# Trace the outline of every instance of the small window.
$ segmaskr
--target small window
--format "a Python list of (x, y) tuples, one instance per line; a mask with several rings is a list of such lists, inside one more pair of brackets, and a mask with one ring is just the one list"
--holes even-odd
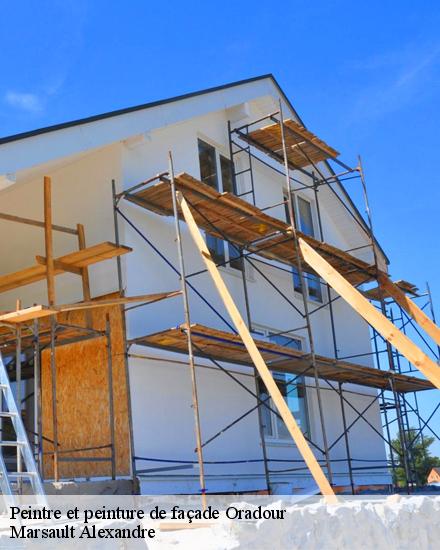
[(308, 290), (309, 298), (314, 301), (321, 302), (323, 301), (322, 297), (321, 282), (320, 278), (317, 275), (308, 273), (307, 276), (308, 286)]
[(297, 200), (299, 219), (300, 230), (307, 235), (313, 237), (315, 236), (311, 204), (310, 202), (298, 196)]
[(224, 192), (228, 192), (233, 194), (237, 194), (234, 183), (233, 168), (231, 160), (221, 155), (220, 156), (220, 161), (222, 180), (222, 186)]
[(218, 178), (217, 171), (216, 152), (214, 147), (210, 145), (199, 139), (198, 143), (201, 181), (206, 184), (215, 189), (218, 190)]

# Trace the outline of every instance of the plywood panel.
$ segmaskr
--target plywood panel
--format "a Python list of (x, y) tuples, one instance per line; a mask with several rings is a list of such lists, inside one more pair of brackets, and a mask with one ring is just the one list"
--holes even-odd
[[(105, 336), (59, 346), (56, 351), (57, 398), (59, 451), (105, 445), (110, 444), (109, 411), (109, 400), (107, 378), (107, 353)], [(116, 457), (116, 470), (118, 475), (125, 475), (130, 473), (130, 438), (128, 405), (124, 355), (124, 328), (122, 312), (120, 306), (111, 306), (91, 310), (93, 328), (104, 331), (106, 312), (110, 315), (112, 335), (113, 375)], [(44, 437), (52, 439), (52, 406), (50, 360), (49, 349), (42, 352), (42, 416)], [(111, 472), (111, 462), (59, 462), (60, 478), (91, 476), (109, 476)], [(86, 326), (86, 311), (74, 311), (58, 316), (58, 322)], [(74, 453), (62, 453), (58, 456), (93, 457), (110, 457), (110, 448)], [(51, 455), (45, 455), (44, 474), (46, 479), (53, 477), (53, 460)], [(44, 452), (53, 451), (53, 443), (45, 442), (43, 446)]]

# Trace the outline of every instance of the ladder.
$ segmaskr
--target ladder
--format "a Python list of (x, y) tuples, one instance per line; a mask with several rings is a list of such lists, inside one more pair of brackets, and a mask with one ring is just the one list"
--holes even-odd
[[(32, 493), (35, 497), (36, 503), (43, 506), (47, 504), (41, 480), (23, 422), (12, 391), (7, 371), (0, 352), (0, 422), (3, 423), (3, 419), (9, 418), (16, 435), (16, 441), (3, 440), (3, 430), (0, 431), (0, 490), (7, 505), (16, 505), (18, 492), (21, 488), (23, 480), (28, 480), (32, 489)], [(17, 450), (17, 471), (8, 471), (3, 454), (4, 447), (15, 447)], [(23, 472), (22, 461), (26, 469)]]

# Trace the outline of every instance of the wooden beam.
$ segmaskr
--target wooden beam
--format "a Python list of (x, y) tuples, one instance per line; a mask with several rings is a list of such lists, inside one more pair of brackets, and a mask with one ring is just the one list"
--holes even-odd
[(164, 299), (173, 297), (181, 294), (181, 291), (173, 291), (167, 292), (127, 297), (123, 297), (107, 299), (98, 299), (69, 304), (60, 305), (55, 308), (57, 312), (71, 311), (96, 308), (117, 305), (124, 305), (130, 303), (152, 303)]
[(54, 309), (47, 308), (46, 306), (40, 305), (30, 307), (26, 308), (1, 314), (0, 317), (0, 322), (15, 323), (20, 323), (54, 314), (58, 312)]
[[(0, 219), (7, 221), (10, 221), (42, 228), (45, 228), (45, 223), (40, 221), (0, 212)], [(77, 235), (77, 231), (74, 229), (68, 227), (52, 224), (52, 230), (69, 234), (73, 235)]]
[(25, 322), (39, 318), (57, 314), (63, 312), (92, 309), (103, 307), (108, 307), (116, 305), (124, 305), (130, 303), (152, 303), (164, 299), (173, 297), (181, 294), (181, 291), (171, 291), (167, 292), (127, 297), (122, 297), (106, 299), (100, 299), (56, 306), (51, 308), (43, 305), (37, 305), (12, 311), (0, 312), (0, 322), (5, 323), (20, 323)]
[(373, 327), (429, 379), (440, 390), (440, 368), (405, 335), (381, 313), (356, 289), (306, 242), (300, 238), (299, 243), (305, 261), (339, 294)]
[[(77, 267), (73, 265), (68, 264), (54, 258), (53, 263), (55, 271), (59, 271), (68, 272), (78, 275), (82, 275), (82, 268)], [(37, 264), (47, 266), (47, 261), (44, 256), (36, 255), (35, 257)]]
[[(60, 265), (66, 268), (55, 269), (54, 275), (58, 275), (64, 273), (68, 267), (69, 272), (74, 268), (80, 269), (86, 265), (90, 265), (131, 252), (131, 248), (109, 242), (102, 242), (82, 250), (78, 250), (67, 254), (53, 260), (60, 263), (53, 265)], [(46, 279), (46, 270), (45, 265), (37, 265), (4, 275), (0, 275), (0, 293)]]
[[(88, 271), (88, 267), (86, 266), (81, 269), (82, 283), (83, 293), (83, 297), (84, 301), (88, 301), (91, 299), (90, 284)], [(81, 224), (77, 224), (78, 240), (79, 249), (83, 251), (86, 247), (86, 244), (84, 226)]]
[(412, 318), (439, 346), (440, 344), (440, 329), (416, 304), (395, 284), (384, 274), (382, 272), (378, 277), (379, 283), (383, 290), (397, 302)]
[[(81, 268), (82, 287), (83, 295), (83, 301), (90, 301), (91, 299), (90, 284), (88, 268), (89, 267), (85, 266)], [(86, 247), (85, 233), (83, 224), (77, 224), (78, 240), (78, 245), (80, 250), (84, 250)], [(88, 309), (85, 314), (86, 318), (86, 324), (88, 328), (92, 328), (92, 314)]]
[(46, 276), (48, 300), (49, 306), (55, 305), (55, 282), (54, 278), (55, 270), (54, 266), (53, 249), (52, 222), (51, 186), (51, 178), (47, 176), (44, 176), (44, 221), (46, 261)]
[(182, 194), (178, 192), (177, 197), (192, 238), (198, 249), (219, 294), (246, 348), (286, 426), (296, 445), (323, 495), (327, 496), (333, 502), (337, 502), (334, 492), (324, 473), (316, 459), (294, 417), (273, 378), (244, 321), (229, 292), (211, 255), (189, 208)]

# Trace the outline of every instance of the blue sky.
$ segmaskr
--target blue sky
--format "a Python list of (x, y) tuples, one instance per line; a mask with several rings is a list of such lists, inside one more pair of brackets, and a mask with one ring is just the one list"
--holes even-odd
[[(358, 152), (363, 158), (376, 234), (391, 260), (391, 275), (423, 285), (429, 280), (440, 318), (440, 297), (438, 240), (440, 185), (438, 160), (440, 117), (440, 4), (433, 1), (331, 1), (221, 2), (170, 1), (161, 3), (145, 1), (115, 2), (73, 0), (32, 1), (2, 2), (0, 45), (0, 135), (6, 135), (184, 93), (269, 72), (273, 73), (307, 125), (342, 153), (343, 161), (355, 165)], [(358, 181), (346, 185), (356, 199), (360, 198)], [(435, 403), (432, 397), (424, 398), (423, 409), (427, 411)], [(435, 425), (440, 428), (439, 414)]]

